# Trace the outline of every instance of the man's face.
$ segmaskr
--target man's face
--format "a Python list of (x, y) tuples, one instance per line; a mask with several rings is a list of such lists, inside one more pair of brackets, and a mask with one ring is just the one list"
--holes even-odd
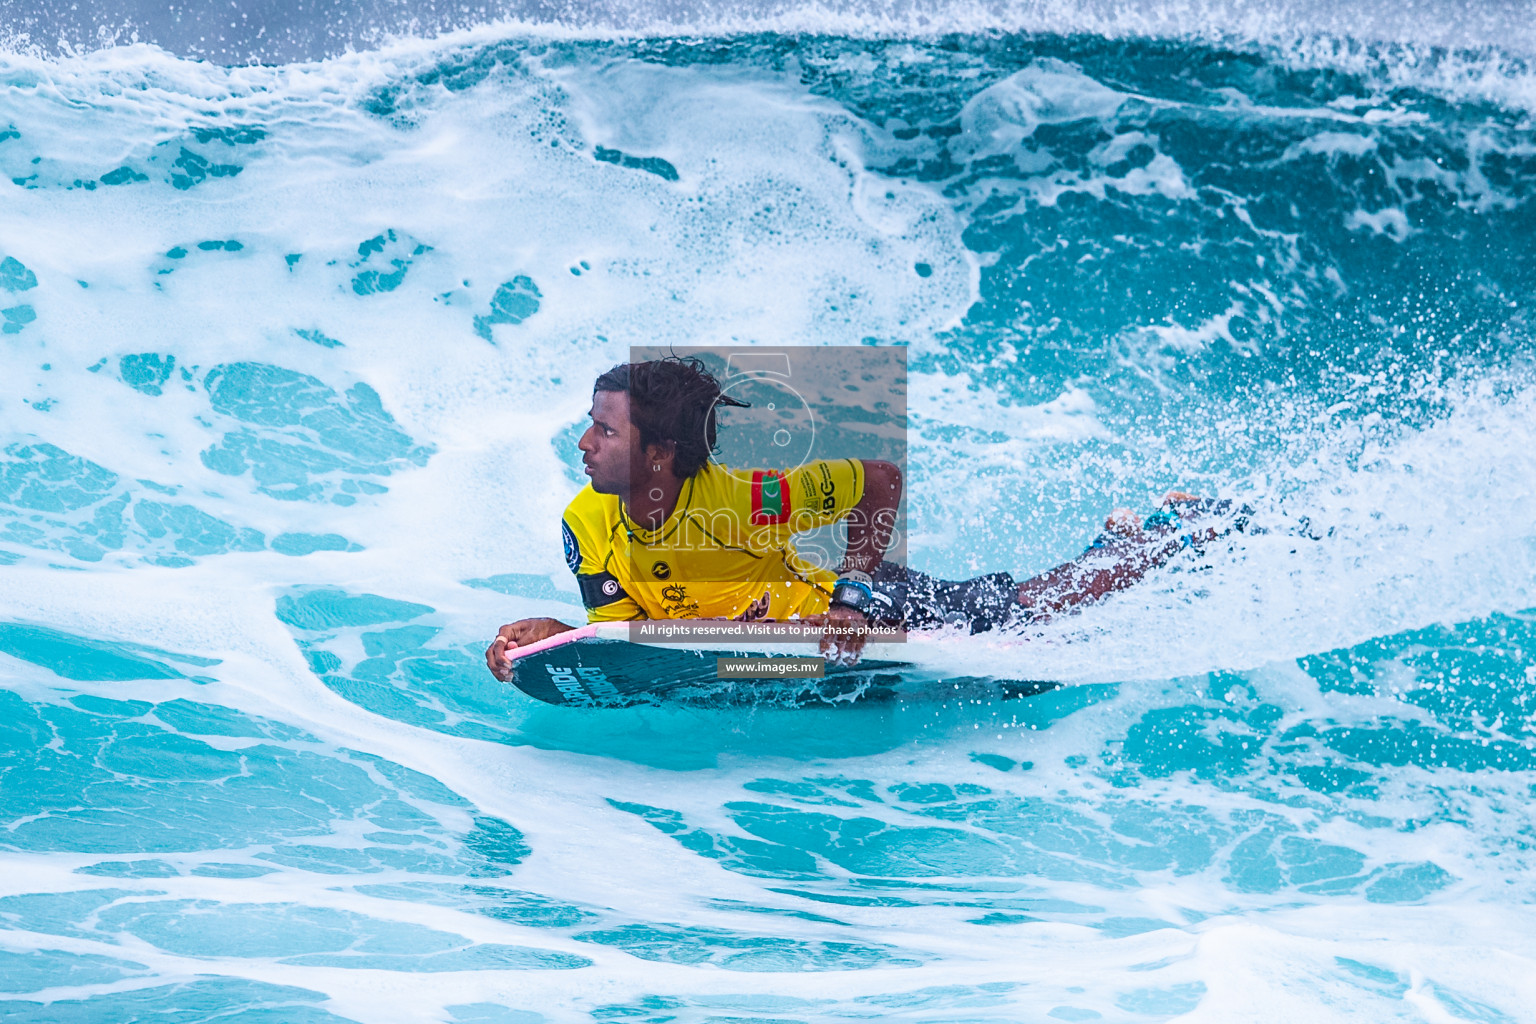
[(594, 393), (590, 414), (591, 424), (577, 443), (583, 455), (583, 465), (595, 491), (606, 494), (628, 494), (632, 480), (643, 478), (646, 467), (638, 428), (630, 421), (628, 396), (626, 392), (598, 391)]

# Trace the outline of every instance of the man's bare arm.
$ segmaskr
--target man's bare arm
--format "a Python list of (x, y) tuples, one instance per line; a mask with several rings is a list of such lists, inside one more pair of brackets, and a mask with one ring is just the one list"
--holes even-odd
[(880, 460), (861, 460), (865, 479), (862, 497), (847, 516), (848, 542), (842, 569), (872, 574), (882, 560), (889, 545), (902, 492), (902, 474), (895, 464)]
[[(865, 482), (861, 499), (848, 515), (848, 544), (841, 570), (872, 574), (882, 560), (889, 545), (901, 497), (902, 479), (900, 469), (892, 463), (880, 460), (862, 460)], [(820, 619), (827, 628), (819, 646), (821, 654), (847, 664), (856, 663), (867, 639), (863, 629), (867, 622), (867, 615), (854, 609), (834, 604)]]

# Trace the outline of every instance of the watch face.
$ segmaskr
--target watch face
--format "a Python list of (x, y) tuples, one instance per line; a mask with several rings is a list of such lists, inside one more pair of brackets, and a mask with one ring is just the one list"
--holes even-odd
[(870, 596), (861, 588), (854, 586), (840, 585), (835, 587), (830, 602), (847, 606), (862, 611), (870, 600)]

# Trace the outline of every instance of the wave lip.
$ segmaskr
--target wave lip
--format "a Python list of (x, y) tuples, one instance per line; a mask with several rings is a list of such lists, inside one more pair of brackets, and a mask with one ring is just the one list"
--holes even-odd
[(123, 0), (112, 6), (0, 0), (0, 50), (56, 57), (135, 43), (149, 43), (175, 54), (224, 64), (304, 62), (382, 46), (400, 38), (429, 38), (488, 26), (523, 34), (569, 37), (640, 36), (720, 37), (757, 33), (841, 35), (859, 38), (930, 38), (951, 34), (1089, 34), (1112, 38), (1149, 37), (1247, 43), (1286, 43), (1315, 38), (1413, 46), (1444, 51), (1497, 51), (1519, 58), (1536, 56), (1536, 26), (1522, 0), (1434, 0), (1406, 5), (1386, 0), (1290, 0), (1254, 6), (1233, 0), (928, 0), (812, 0), (714, 2), (710, 0), (502, 0), (473, 7), (440, 8), (429, 0), (323, 0), (282, 6), (265, 0), (237, 0), (213, 6), (190, 0), (169, 3)]

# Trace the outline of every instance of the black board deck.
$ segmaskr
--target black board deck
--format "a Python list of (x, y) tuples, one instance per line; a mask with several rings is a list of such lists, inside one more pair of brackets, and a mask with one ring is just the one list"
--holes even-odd
[(777, 679), (720, 679), (718, 672), (718, 658), (805, 657), (812, 652), (803, 647), (786, 651), (783, 645), (661, 645), (590, 636), (523, 654), (516, 660), (512, 682), (522, 693), (547, 704), (579, 708), (608, 708), (669, 703), (768, 703), (800, 706), (844, 703), (856, 700), (889, 700), (897, 695), (959, 684), (969, 689), (985, 685), (1005, 699), (1029, 696), (1060, 686), (1054, 682), (946, 674), (930, 666), (901, 658), (901, 646), (871, 647), (858, 665), (848, 666), (825, 662), (823, 678)]

